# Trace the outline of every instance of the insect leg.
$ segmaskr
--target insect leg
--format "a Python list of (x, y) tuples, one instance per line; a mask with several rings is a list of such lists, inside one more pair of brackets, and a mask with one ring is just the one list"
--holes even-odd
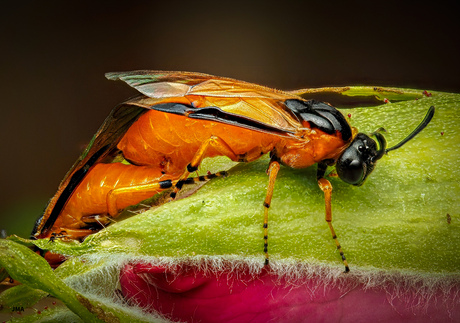
[(267, 190), (266, 197), (263, 204), (264, 208), (264, 221), (263, 225), (264, 231), (264, 245), (265, 261), (265, 265), (269, 265), (268, 244), (268, 212), (273, 194), (274, 188), (275, 183), (278, 172), (280, 168), (280, 165), (278, 161), (273, 158), (270, 162), (267, 172), (269, 176), (269, 182)]
[(206, 157), (206, 153), (210, 146), (219, 152), (223, 156), (228, 156), (231, 160), (236, 161), (238, 160), (238, 156), (237, 156), (226, 142), (220, 138), (216, 136), (212, 136), (203, 143), (195, 154), (192, 160), (187, 166), (185, 172), (181, 176), (175, 185), (174, 189), (170, 196), (171, 200), (174, 199), (182, 187), (185, 181), (189, 176), (189, 175), (197, 170), (202, 161)]
[(335, 242), (342, 259), (345, 266), (345, 272), (349, 272), (350, 270), (345, 256), (343, 252), (332, 224), (331, 198), (332, 194), (332, 185), (328, 180), (323, 177), (326, 169), (327, 165), (319, 163), (318, 166), (317, 179), (319, 187), (323, 191), (325, 199), (325, 219), (330, 229), (333, 238)]
[(80, 227), (83, 229), (87, 229), (97, 231), (101, 230), (105, 228), (113, 222), (116, 222), (113, 218), (107, 214), (94, 214), (90, 215), (83, 215), (80, 220), (80, 221), (84, 223), (84, 225)]
[(50, 238), (50, 242), (52, 242), (58, 239), (66, 241), (69, 240), (82, 240), (87, 236), (94, 233), (96, 231), (89, 229), (82, 229), (60, 228), (56, 228), (55, 232), (51, 233)]
[[(165, 180), (163, 181), (157, 182), (133, 186), (122, 187), (111, 190), (107, 195), (107, 201), (106, 199), (108, 213), (111, 217), (115, 217), (118, 213), (117, 199), (121, 197), (126, 194), (131, 195), (138, 193), (144, 195), (150, 191), (152, 196), (160, 191), (170, 188), (177, 184), (181, 180)], [(192, 184), (201, 181), (206, 181), (216, 177), (223, 177), (227, 176), (227, 172), (218, 172), (218, 173), (201, 176), (190, 178), (184, 179), (182, 184)]]

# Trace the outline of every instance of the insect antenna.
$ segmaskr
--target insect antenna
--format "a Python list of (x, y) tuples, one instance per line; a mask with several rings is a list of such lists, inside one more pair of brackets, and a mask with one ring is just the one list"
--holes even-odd
[[(386, 154), (387, 150), (386, 148), (387, 144), (387, 143), (384, 137), (380, 132), (381, 131), (377, 131), (372, 134), (373, 135), (374, 135), (379, 143), (379, 150), (377, 151), (377, 155), (375, 155), (372, 159), (373, 163), (374, 162), (380, 159)], [(382, 127), (383, 131), (385, 131)]]
[(413, 138), (427, 126), (433, 117), (435, 112), (435, 108), (436, 107), (432, 106), (428, 109), (428, 111), (421, 123), (405, 138), (400, 142), (394, 146), (385, 150), (385, 154), (392, 150), (398, 149), (406, 143)]

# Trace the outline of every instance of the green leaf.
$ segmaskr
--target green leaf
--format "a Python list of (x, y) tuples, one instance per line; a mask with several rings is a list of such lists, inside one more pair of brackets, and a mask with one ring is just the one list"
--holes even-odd
[(80, 302), (84, 297), (76, 293), (59, 279), (54, 274), (51, 268), (44, 258), (41, 257), (28, 248), (9, 240), (0, 239), (0, 263), (6, 270), (12, 278), (32, 288), (42, 290), (62, 300), (69, 308), (80, 316), (84, 320), (90, 322), (99, 322), (99, 320), (88, 311)]
[[(384, 126), (389, 146), (396, 144), (416, 127), (432, 104), (436, 106), (435, 116), (429, 126), (405, 146), (384, 156), (363, 187), (352, 187), (333, 177), (333, 222), (344, 251), (352, 267), (410, 270), (417, 272), (458, 273), (460, 259), (455, 243), (460, 237), (460, 192), (458, 159), (460, 146), (459, 121), (457, 106), (460, 95), (446, 93), (435, 93), (430, 97), (370, 108), (345, 109), (344, 114), (351, 114), (350, 122), (362, 132), (370, 132)], [(266, 194), (267, 178), (265, 171), (269, 161), (264, 158), (253, 163), (240, 164), (232, 169), (228, 178), (216, 179), (204, 186), (198, 193), (183, 200), (173, 202), (113, 225), (88, 238), (81, 244), (36, 242), (39, 247), (70, 255), (123, 253), (138, 256), (178, 257), (203, 256), (226, 256), (256, 257), (263, 261), (262, 203)], [(324, 218), (324, 198), (316, 183), (314, 166), (300, 171), (283, 167), (277, 180), (269, 215), (269, 249), (272, 261), (287, 259), (342, 266)]]
[(417, 99), (421, 98), (425, 95), (422, 90), (410, 89), (406, 89), (390, 87), (364, 86), (346, 86), (344, 87), (333, 87), (313, 88), (297, 89), (299, 90), (288, 91), (289, 93), (302, 96), (307, 98), (313, 95), (320, 94), (327, 97), (328, 94), (337, 94), (350, 97), (373, 98), (382, 101), (386, 100), (384, 99), (401, 101)]
[(385, 99), (402, 101), (403, 100), (411, 100), (421, 98), (424, 96), (421, 90), (405, 89), (386, 87), (357, 86), (354, 86), (340, 93), (347, 96), (360, 97), (368, 97), (373, 96), (378, 99), (382, 101)]
[[(12, 278), (22, 283), (24, 287), (18, 286), (13, 289), (7, 290), (0, 296), (2, 300), (13, 295), (15, 298), (6, 300), (4, 305), (13, 306), (22, 306), (19, 304), (25, 304), (28, 306), (44, 294), (32, 291), (31, 288), (48, 293), (55, 297), (60, 299), (70, 310), (76, 314), (85, 322), (118, 322), (122, 321), (143, 322), (148, 321), (137, 313), (133, 313), (113, 304), (105, 298), (103, 302), (95, 298), (88, 298), (77, 292), (62, 281), (53, 271), (47, 262), (41, 257), (28, 248), (11, 240), (0, 239), (0, 265), (3, 266)], [(28, 293), (30, 298), (26, 299), (17, 295), (20, 290)], [(11, 303), (16, 300), (21, 303)]]
[(26, 285), (17, 285), (6, 290), (0, 294), (0, 308), (2, 312), (11, 312), (14, 307), (24, 307), (22, 308), (30, 307), (40, 300), (48, 295), (48, 293), (43, 291), (31, 288)]
[[(363, 187), (355, 187), (345, 184), (335, 177), (329, 178), (333, 186), (332, 206), (333, 224), (352, 271), (370, 279), (375, 271), (413, 274), (428, 280), (434, 277), (447, 282), (457, 281), (460, 273), (460, 257), (457, 246), (460, 236), (460, 167), (457, 159), (460, 154), (460, 134), (458, 110), (460, 94), (432, 92), (432, 97), (423, 96), (421, 90), (402, 90), (381, 92), (391, 100), (404, 101), (366, 108), (343, 109), (344, 115), (351, 114), (350, 123), (364, 133), (369, 133), (381, 127), (387, 129), (385, 135), (389, 146), (396, 144), (417, 126), (430, 106), (436, 106), (436, 113), (431, 123), (414, 139), (381, 159)], [(129, 261), (158, 259), (175, 263), (188, 259), (237, 259), (262, 265), (264, 260), (263, 247), (263, 206), (268, 180), (266, 173), (268, 158), (263, 158), (255, 162), (238, 165), (230, 170), (228, 178), (218, 178), (208, 183), (192, 196), (166, 204), (115, 224), (89, 237), (82, 243), (58, 241), (14, 239), (23, 244), (34, 244), (41, 248), (71, 257), (53, 273), (39, 257), (23, 246), (1, 244), (2, 260), (14, 255), (11, 265), (2, 263), (13, 277), (34, 288), (41, 289), (61, 299), (80, 316), (81, 309), (71, 304), (70, 292), (64, 281), (86, 296), (91, 304), (126, 320), (143, 319), (138, 313), (126, 312), (108, 301), (116, 288), (120, 268)], [(300, 170), (281, 167), (269, 213), (269, 251), (272, 264), (305, 263), (331, 268), (339, 273), (344, 269), (324, 217), (324, 198), (316, 182), (316, 167)], [(227, 169), (230, 164), (220, 159), (207, 161), (208, 166), (202, 167), (202, 171)], [(345, 95), (375, 95), (374, 88), (351, 87)], [(101, 295), (105, 297), (102, 303), (94, 303)], [(4, 248), (12, 248), (10, 253), (4, 253)], [(59, 288), (65, 288), (67, 292), (59, 293)], [(213, 161), (219, 165), (213, 168)]]
[(22, 323), (33, 323), (38, 322), (43, 323), (50, 322), (69, 322), (76, 323), (83, 322), (77, 315), (65, 307), (55, 307), (44, 310), (39, 313), (38, 312), (34, 314), (29, 315), (25, 315), (19, 318), (12, 319), (12, 320), (8, 322)]

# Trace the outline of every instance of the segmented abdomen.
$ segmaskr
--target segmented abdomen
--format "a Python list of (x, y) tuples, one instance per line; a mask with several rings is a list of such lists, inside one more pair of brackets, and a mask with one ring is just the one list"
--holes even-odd
[[(89, 215), (103, 215), (107, 214), (107, 196), (110, 191), (116, 188), (153, 183), (168, 179), (174, 179), (174, 176), (161, 174), (158, 168), (147, 166), (140, 166), (128, 165), (120, 163), (113, 163), (109, 164), (99, 164), (95, 165), (75, 190), (53, 226), (78, 229), (85, 226), (85, 223), (81, 221), (82, 217)], [(117, 207), (121, 209), (134, 205), (156, 194), (159, 190), (138, 192), (117, 198)], [(179, 173), (176, 177), (180, 177)]]
[[(118, 148), (123, 152), (123, 156), (132, 163), (139, 165), (150, 165), (170, 174), (184, 171), (202, 144), (212, 136), (217, 136), (227, 143), (236, 155), (244, 155), (247, 161), (251, 161), (272, 150), (275, 144), (280, 141), (280, 137), (273, 135), (226, 124), (188, 118), (183, 116), (150, 110), (139, 118), (130, 128), (119, 143)], [(213, 157), (220, 154), (211, 147), (207, 152), (206, 157)]]

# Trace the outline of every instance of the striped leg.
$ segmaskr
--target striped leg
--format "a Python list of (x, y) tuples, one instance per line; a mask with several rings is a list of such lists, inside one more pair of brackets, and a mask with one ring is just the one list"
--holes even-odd
[(340, 243), (339, 243), (334, 229), (332, 225), (332, 217), (331, 204), (332, 186), (329, 181), (324, 178), (318, 178), (318, 184), (320, 188), (323, 192), (325, 197), (325, 219), (327, 222), (336, 245), (345, 266), (345, 272), (349, 272), (350, 270), (346, 259), (341, 247)]
[(268, 169), (269, 181), (265, 200), (263, 204), (264, 208), (264, 221), (263, 225), (264, 233), (264, 243), (265, 263), (266, 267), (269, 263), (268, 244), (268, 212), (270, 205), (274, 189), (276, 179), (280, 166), (279, 162), (273, 159), (270, 162)]
[(206, 153), (210, 146), (219, 152), (222, 156), (226, 156), (234, 161), (238, 161), (238, 157), (228, 145), (225, 141), (220, 138), (216, 136), (212, 136), (203, 143), (195, 154), (192, 160), (187, 166), (185, 171), (179, 179), (175, 185), (174, 189), (170, 196), (170, 198), (172, 201), (185, 183), (190, 174), (198, 170), (198, 168), (202, 161), (206, 157)]
[(125, 194), (134, 194), (137, 192), (142, 192), (144, 193), (150, 191), (152, 192), (152, 196), (162, 190), (170, 188), (177, 184), (181, 181), (181, 187), (185, 184), (192, 184), (201, 181), (206, 181), (216, 177), (223, 177), (227, 176), (227, 172), (223, 171), (223, 172), (190, 178), (184, 180), (166, 180), (154, 183), (145, 184), (141, 185), (124, 187), (115, 189), (109, 192), (107, 196), (107, 204), (108, 212), (110, 216), (115, 217), (118, 213), (117, 198)]
[[(197, 183), (198, 182), (207, 181), (214, 178), (220, 177), (224, 177), (228, 176), (228, 173), (226, 171), (223, 171), (215, 173), (210, 173), (206, 175), (188, 178), (182, 182), (186, 185)], [(172, 181), (172, 185), (173, 184), (179, 181)]]

